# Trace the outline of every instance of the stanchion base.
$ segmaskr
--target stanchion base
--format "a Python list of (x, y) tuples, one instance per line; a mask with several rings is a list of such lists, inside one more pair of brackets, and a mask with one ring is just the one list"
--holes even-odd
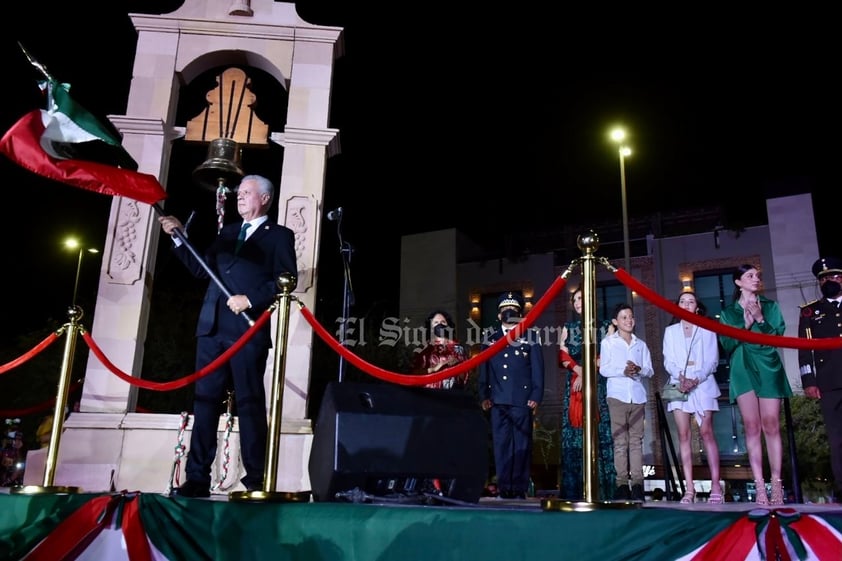
[(643, 503), (640, 501), (604, 501), (596, 502), (574, 501), (569, 501), (557, 499), (542, 499), (541, 504), (542, 510), (547, 511), (578, 512), (588, 512), (598, 510), (625, 509), (641, 508)]
[(254, 491), (235, 491), (228, 494), (229, 501), (236, 502), (310, 502), (311, 492), (307, 491), (301, 492), (270, 492), (259, 490)]
[(49, 494), (76, 494), (81, 492), (80, 487), (70, 486), (51, 486), (29, 485), (24, 485), (22, 486), (14, 486), (9, 489), (9, 494), (22, 494), (26, 495)]

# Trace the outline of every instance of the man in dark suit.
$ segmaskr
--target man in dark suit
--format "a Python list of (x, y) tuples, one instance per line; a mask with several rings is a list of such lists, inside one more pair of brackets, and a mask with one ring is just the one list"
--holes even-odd
[[(813, 399), (818, 399), (822, 411), (829, 444), (832, 473), (834, 481), (833, 489), (836, 501), (842, 500), (842, 349), (837, 348), (832, 350), (799, 350), (799, 362), (803, 388), (806, 396)], [(813, 265), (812, 272), (817, 279), (823, 298), (801, 306), (798, 335), (803, 338), (837, 338), (842, 336), (842, 259), (831, 257), (818, 259)]]
[[(256, 175), (246, 175), (237, 189), (237, 209), (243, 221), (225, 225), (206, 252), (205, 263), (232, 296), (227, 298), (216, 282), (210, 282), (201, 308), (196, 331), (197, 341), (196, 368), (200, 369), (208, 365), (236, 343), (251, 326), (244, 313), (247, 309), (258, 315), (269, 308), (278, 293), (277, 280), (282, 273), (297, 274), (294, 234), (289, 228), (271, 222), (267, 216), (274, 194), (274, 186), (267, 178)], [(246, 473), (241, 481), (249, 491), (263, 490), (268, 425), (265, 404), (264, 374), (271, 342), (271, 323), (267, 322), (263, 329), (253, 335), (230, 360), (196, 382), (193, 411), (194, 419), (186, 468), (186, 482), (173, 492), (188, 497), (209, 497), (211, 469), (217, 450), (217, 429), (229, 385), (233, 385), (240, 435), (241, 456)], [(174, 252), (194, 276), (201, 278), (211, 277), (186, 245), (175, 238)], [(163, 216), (158, 219), (165, 233), (172, 235), (175, 228), (184, 229), (174, 216)]]
[[(529, 330), (480, 365), (478, 388), (482, 409), (486, 411), (490, 410), (492, 437), (498, 488), (502, 498), (525, 498), (529, 486), (532, 449), (533, 412), (542, 400), (544, 384), (544, 363), (540, 341), (536, 330)], [(507, 291), (498, 298), (498, 315), (501, 325), (483, 344), (483, 350), (507, 334), (520, 321), (524, 302), (519, 294)]]

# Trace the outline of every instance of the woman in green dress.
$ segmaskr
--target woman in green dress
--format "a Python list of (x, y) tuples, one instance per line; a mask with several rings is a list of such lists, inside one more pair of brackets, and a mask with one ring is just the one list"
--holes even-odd
[[(780, 415), (781, 399), (791, 396), (792, 392), (778, 349), (773, 346), (748, 343), (733, 338), (720, 335), (719, 339), (724, 351), (730, 355), (730, 401), (737, 403), (743, 422), (749, 461), (757, 490), (756, 501), (758, 505), (783, 505), (783, 493), (781, 476), (782, 460), (782, 442), (780, 430)], [(721, 323), (734, 327), (768, 335), (784, 335), (785, 323), (777, 303), (761, 295), (761, 275), (754, 265), (742, 264), (733, 272), (735, 287), (734, 302), (723, 310), (720, 317)], [(771, 495), (767, 497), (763, 469), (762, 437), (765, 437), (766, 452), (771, 470)]]
[[(562, 402), (562, 412), (560, 442), (561, 454), (561, 479), (560, 498), (564, 500), (577, 501), (583, 500), (583, 448), (582, 367), (583, 323), (581, 318), (583, 302), (582, 289), (576, 289), (571, 296), (576, 319), (565, 323), (562, 335), (563, 345), (559, 354), (559, 364), (565, 380)], [(599, 418), (597, 426), (598, 436), (598, 474), (599, 500), (612, 500), (616, 477), (610, 419), (606, 397), (607, 378), (596, 375), (596, 387)], [(600, 325), (597, 335), (597, 344), (613, 328), (609, 319)]]

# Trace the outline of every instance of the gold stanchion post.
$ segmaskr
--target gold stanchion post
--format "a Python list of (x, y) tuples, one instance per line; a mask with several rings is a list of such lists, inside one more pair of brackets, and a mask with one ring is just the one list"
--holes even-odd
[(78, 487), (53, 485), (57, 464), (57, 459), (63, 427), (65, 413), (74, 358), (77, 334), (83, 329), (79, 323), (83, 315), (82, 309), (74, 304), (68, 310), (69, 323), (64, 326), (66, 338), (60, 377), (58, 384), (50, 438), (47, 453), (43, 485), (31, 485), (17, 486), (10, 488), (10, 494), (68, 494), (81, 492)]
[(278, 312), (270, 406), (270, 424), (267, 437), (267, 450), (263, 489), (256, 491), (236, 491), (229, 494), (229, 500), (238, 501), (306, 502), (310, 500), (310, 492), (276, 492), (279, 449), (281, 436), (282, 414), (290, 307), (293, 292), (298, 281), (293, 274), (282, 274), (277, 281), (280, 292), (277, 298), (277, 308)]
[(583, 481), (584, 501), (574, 501), (555, 499), (544, 499), (541, 506), (544, 510), (567, 511), (590, 511), (607, 508), (639, 508), (641, 503), (633, 501), (599, 501), (598, 454), (598, 424), (594, 422), (598, 413), (597, 390), (597, 359), (598, 353), (596, 337), (597, 333), (595, 252), (599, 246), (598, 234), (591, 232), (578, 238), (577, 243), (583, 255), (580, 259), (582, 267), (583, 315), (583, 341), (582, 352), (584, 417), (583, 422)]

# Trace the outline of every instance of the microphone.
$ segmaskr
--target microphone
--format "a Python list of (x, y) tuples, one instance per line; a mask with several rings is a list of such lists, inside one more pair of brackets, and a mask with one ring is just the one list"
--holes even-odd
[(327, 217), (329, 221), (335, 221), (341, 219), (343, 215), (343, 209), (342, 207), (338, 207), (338, 208), (329, 212), (328, 211)]

